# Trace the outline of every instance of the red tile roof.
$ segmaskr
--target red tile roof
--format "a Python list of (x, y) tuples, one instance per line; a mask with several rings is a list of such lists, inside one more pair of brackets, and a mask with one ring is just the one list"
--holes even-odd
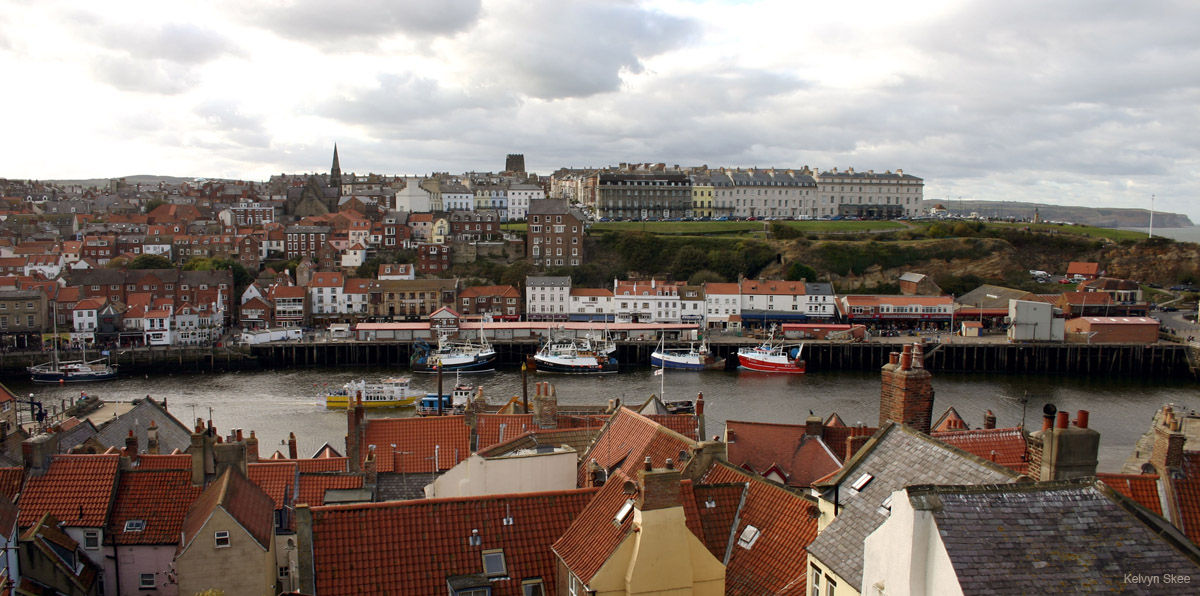
[(19, 514), (17, 507), (10, 499), (5, 496), (0, 495), (0, 530), (7, 536), (11, 532), (15, 525)]
[(1119, 493), (1134, 500), (1144, 507), (1162, 516), (1160, 494), (1158, 489), (1159, 475), (1134, 475), (1103, 473), (1097, 473), (1095, 477)]
[(817, 519), (812, 513), (815, 506), (800, 495), (785, 488), (734, 468), (725, 462), (716, 462), (703, 476), (702, 481), (707, 484), (730, 483), (749, 483), (745, 502), (738, 516), (738, 525), (732, 536), (740, 536), (751, 524), (761, 532), (749, 550), (736, 543), (732, 548), (730, 559), (726, 566), (725, 593), (730, 596), (771, 594), (779, 596), (801, 596), (805, 594), (807, 575), (807, 547), (817, 535)]
[(33, 526), (46, 513), (52, 514), (67, 526), (74, 527), (103, 528), (116, 490), (119, 456), (115, 454), (95, 455), (55, 455), (46, 474), (39, 476), (31, 476), (27, 481), (18, 504), (20, 508), (19, 526), (23, 528)]
[(611, 473), (616, 466), (630, 475), (634, 469), (642, 465), (646, 457), (650, 457), (654, 468), (664, 468), (666, 459), (680, 460), (680, 451), (690, 455), (697, 445), (694, 441), (622, 406), (611, 417), (607, 425), (580, 463), (578, 474), (578, 486), (585, 486), (590, 463), (594, 458), (599, 465)]
[(276, 463), (277, 459), (271, 463), (255, 463), (247, 465), (247, 478), (271, 498), (274, 503), (274, 509), (281, 510), (286, 506), (290, 506), (295, 498), (297, 493), (298, 466), (291, 463)]
[(934, 438), (984, 459), (1004, 466), (1020, 474), (1028, 472), (1027, 446), (1023, 430), (1019, 428), (1008, 428), (1006, 429), (981, 429), (941, 432), (934, 432), (929, 435)]
[[(503, 549), (508, 576), (490, 582), (495, 594), (520, 594), (523, 578), (543, 578), (546, 594), (555, 594), (556, 562), (550, 547), (554, 540), (563, 534), (596, 493), (595, 489), (448, 499), (433, 499), (313, 508), (313, 555), (316, 572), (315, 593), (327, 596), (374, 594), (445, 594), (448, 576), (483, 573), (482, 550)], [(478, 535), (479, 545), (470, 545), (470, 537)]]
[(697, 417), (692, 414), (647, 414), (646, 417), (686, 437), (695, 441), (701, 440), (698, 436), (698, 424)]
[(508, 440), (525, 432), (536, 429), (532, 414), (516, 414), (512, 415), (496, 414), (479, 414), (477, 418), (477, 426), (476, 430), (477, 438), (476, 450), (479, 451)]
[(737, 483), (702, 485), (695, 486), (693, 490), (694, 498), (690, 505), (685, 501), (685, 507), (688, 511), (689, 527), (693, 526), (692, 515), (696, 517), (695, 523), (701, 531), (693, 530), (714, 556), (723, 561), (730, 540), (732, 525), (740, 510), (743, 500), (747, 493), (747, 483)]
[(607, 482), (558, 540), (553, 543), (553, 550), (573, 574), (586, 584), (590, 581), (626, 537), (632, 527), (634, 515), (627, 515), (621, 523), (614, 523), (616, 514), (630, 498), (623, 490), (624, 483), (633, 481), (631, 476), (618, 469), (609, 477)]
[(274, 458), (261, 460), (262, 462), (275, 464), (282, 463), (289, 463), (297, 465), (301, 473), (340, 472), (344, 472), (348, 471), (348, 458), (343, 456), (337, 457), (324, 457), (293, 459), (283, 458)]
[(0, 467), (0, 494), (15, 502), (23, 484), (24, 480), (24, 468), (20, 467)]
[(234, 468), (229, 468), (215, 481), (209, 485), (188, 510), (182, 529), (181, 551), (191, 544), (216, 509), (222, 508), (244, 528), (264, 549), (268, 549), (273, 535), (274, 519), (274, 506), (271, 498)]
[[(191, 470), (157, 469), (136, 469), (122, 473), (106, 533), (106, 538), (116, 545), (149, 545), (178, 544), (185, 517), (189, 508), (201, 493), (201, 487), (191, 485)], [(137, 531), (126, 531), (126, 522), (130, 520), (144, 520), (144, 529)]]
[(745, 467), (762, 475), (773, 466), (777, 466), (786, 476), (786, 485), (798, 487), (808, 487), (814, 481), (840, 468), (842, 456), (828, 446), (818, 437), (805, 437), (805, 425), (761, 423), (757, 422), (728, 421), (725, 428), (735, 437), (727, 443), (728, 461), (735, 466)]
[(184, 453), (179, 454), (143, 454), (138, 456), (136, 464), (136, 469), (149, 470), (154, 469), (191, 470), (192, 463), (192, 459), (191, 455)]
[(297, 504), (303, 503), (312, 506), (323, 506), (326, 490), (351, 489), (358, 489), (363, 487), (363, 477), (359, 475), (320, 473), (301, 473), (299, 495), (296, 501)]
[(1173, 479), (1172, 482), (1181, 518), (1176, 524), (1193, 543), (1200, 544), (1200, 479)]
[[(433, 458), (437, 453), (437, 470), (447, 470), (470, 456), (469, 439), (469, 429), (463, 416), (444, 416), (416, 418), (377, 418), (365, 420), (366, 427), (359, 452), (365, 460), (369, 445), (375, 445), (377, 454), (377, 469), (378, 473), (393, 472), (408, 473), (433, 471)], [(391, 449), (391, 445), (395, 445), (394, 457), (386, 457)]]

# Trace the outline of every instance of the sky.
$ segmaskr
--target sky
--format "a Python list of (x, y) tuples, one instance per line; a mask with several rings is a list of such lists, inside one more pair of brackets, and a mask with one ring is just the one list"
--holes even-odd
[(575, 0), (210, 0), (205, 2), (0, 0), (0, 114), (0, 177), (46, 179), (103, 178), (139, 174), (266, 180), (271, 174), (327, 171), (337, 142), (343, 172), (398, 174), (502, 170), (506, 153), (523, 153), (529, 171), (547, 175), (558, 168), (656, 162), (686, 166), (902, 170), (925, 180), (925, 198), (1022, 201), (1086, 206), (1148, 208), (1200, 216), (1200, 2), (1088, 0), (1041, 1)]

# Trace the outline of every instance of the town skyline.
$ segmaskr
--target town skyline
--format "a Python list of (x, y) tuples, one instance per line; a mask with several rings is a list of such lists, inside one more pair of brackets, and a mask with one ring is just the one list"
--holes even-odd
[(79, 2), (25, 4), (6, 1), (0, 24), (0, 65), (25, 89), (4, 98), (12, 118), (0, 176), (40, 179), (104, 177), (131, 172), (257, 180), (282, 172), (323, 171), (331, 144), (342, 146), (348, 172), (494, 171), (498, 154), (524, 153), (530, 172), (631, 162), (738, 167), (904, 169), (927, 180), (926, 197), (1150, 209), (1199, 216), (1200, 148), (1186, 134), (1197, 125), (1195, 68), (1200, 52), (1194, 29), (1197, 7), (1165, 3), (1132, 15), (1122, 5), (944, 2), (908, 6), (867, 1), (827, 7), (776, 1), (688, 0), (540, 2), (461, 0), (436, 4), (352, 2), (333, 8), (303, 0), (282, 6), (223, 2), (181, 8), (137, 1), (101, 9)]

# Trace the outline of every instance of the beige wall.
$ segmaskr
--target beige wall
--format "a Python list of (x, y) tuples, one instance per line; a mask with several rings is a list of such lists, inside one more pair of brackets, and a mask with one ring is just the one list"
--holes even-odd
[(474, 455), (454, 467), (425, 487), (426, 498), (462, 497), (575, 489), (577, 478), (577, 455), (574, 449), (560, 449), (553, 453), (524, 455), (490, 458)]
[(670, 595), (723, 596), (725, 592), (725, 569), (723, 564), (713, 556), (699, 539), (687, 529), (682, 506), (648, 511), (634, 510), (633, 526), (639, 531), (630, 532), (592, 579), (588, 586), (599, 596), (634, 595)]
[[(808, 558), (809, 566), (807, 573), (807, 588), (811, 592), (814, 581), (813, 565), (820, 569), (822, 578), (821, 582), (820, 593), (824, 596), (827, 590), (827, 582), (830, 577), (837, 583), (837, 587), (832, 596), (861, 596), (856, 587), (849, 582), (829, 569), (824, 563), (809, 554)], [(891, 592), (887, 590), (884, 594), (891, 596)]]
[(881, 586), (886, 596), (943, 596), (961, 596), (962, 591), (931, 512), (914, 510), (909, 501), (906, 489), (893, 492), (890, 518), (864, 540), (864, 560), (863, 587), (868, 594), (876, 594), (876, 586)]
[[(230, 516), (222, 508), (217, 508), (187, 549), (176, 558), (180, 594), (192, 595), (207, 589), (217, 589), (223, 591), (225, 596), (273, 596), (276, 592), (275, 587), (276, 573), (274, 553), (262, 547)], [(216, 549), (214, 536), (217, 531), (228, 531), (230, 536), (230, 547)]]

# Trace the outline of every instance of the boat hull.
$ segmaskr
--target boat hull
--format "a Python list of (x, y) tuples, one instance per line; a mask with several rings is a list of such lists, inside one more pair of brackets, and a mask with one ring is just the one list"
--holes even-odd
[[(387, 400), (376, 400), (370, 401), (364, 400), (362, 404), (364, 408), (398, 408), (412, 406), (420, 396), (414, 395), (407, 398)], [(353, 399), (347, 396), (341, 395), (329, 395), (325, 397), (325, 404), (327, 408), (345, 408), (349, 407)]]
[(806, 368), (804, 361), (797, 362), (783, 358), (768, 358), (756, 357), (744, 354), (738, 354), (739, 364), (740, 368), (753, 371), (781, 374), (805, 374)]
[(592, 358), (562, 359), (548, 359), (535, 356), (529, 361), (535, 371), (539, 372), (569, 374), (597, 374), (618, 372), (618, 364), (613, 358), (605, 362), (600, 362)]
[(708, 369), (724, 369), (725, 359), (707, 359), (698, 355), (679, 355), (667, 353), (653, 352), (650, 358), (652, 367), (676, 370), (693, 370), (698, 371)]
[(112, 380), (117, 377), (116, 371), (83, 373), (68, 373), (47, 371), (45, 372), (33, 372), (31, 375), (32, 382), (39, 383), (64, 383), (87, 382), (95, 382)]
[[(471, 359), (443, 358), (441, 362), (441, 372), (490, 372), (495, 370), (496, 352), (483, 354)], [(418, 359), (411, 362), (411, 367), (414, 372), (427, 373), (436, 373), (438, 369), (432, 364), (438, 360)]]

